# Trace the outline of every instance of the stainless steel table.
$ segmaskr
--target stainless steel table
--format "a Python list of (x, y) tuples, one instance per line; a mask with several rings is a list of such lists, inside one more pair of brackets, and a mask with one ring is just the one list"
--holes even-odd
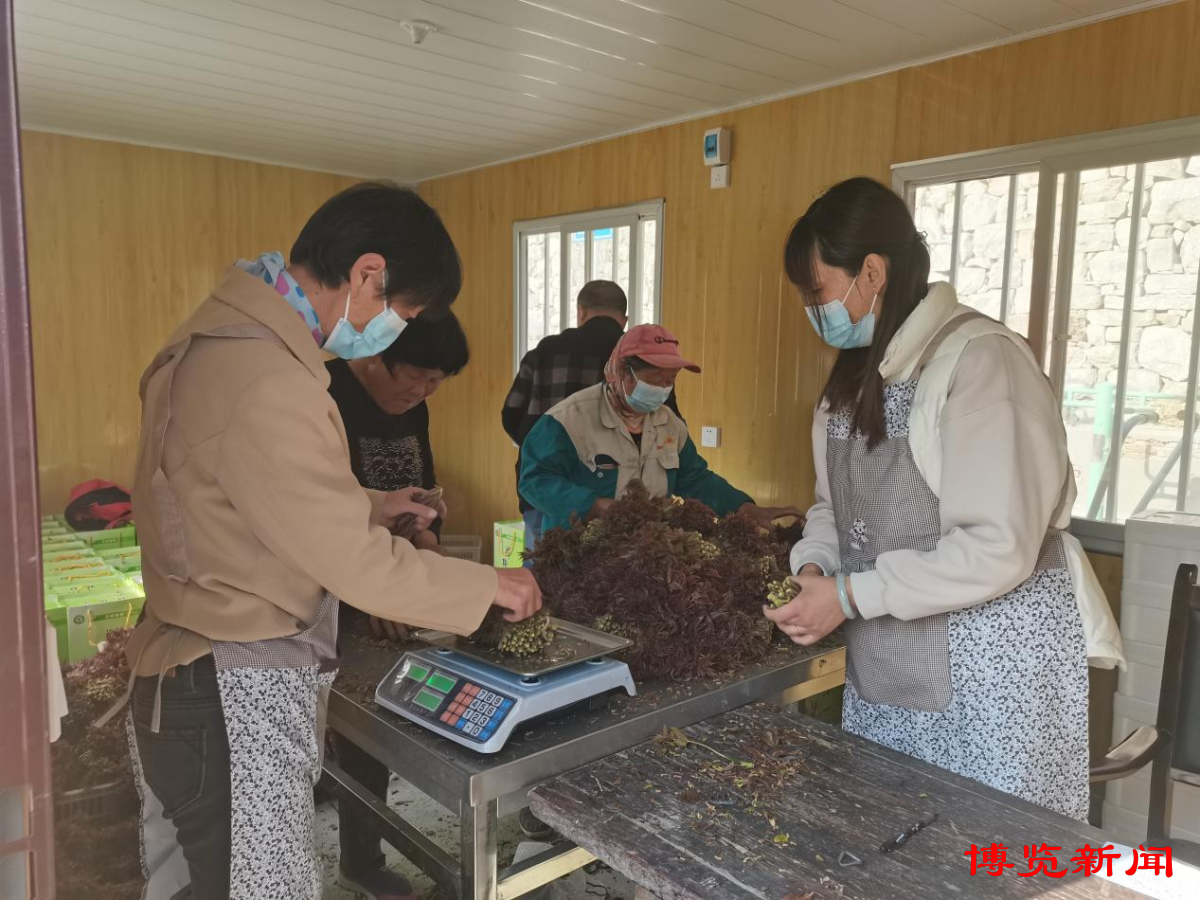
[(575, 710), (516, 732), (502, 751), (489, 755), (477, 754), (374, 705), (374, 689), (404, 651), (420, 645), (386, 644), (353, 634), (343, 638), (343, 667), (330, 701), (328, 725), (461, 819), (460, 858), (453, 857), (328, 760), (325, 769), (338, 787), (340, 798), (378, 821), (385, 839), (432, 877), (446, 893), (467, 900), (506, 900), (518, 897), (591, 861), (594, 857), (574, 845), (558, 846), (511, 868), (503, 880), (498, 879), (496, 826), (501, 798), (518, 795), (555, 776), (639, 744), (667, 727), (685, 727), (762, 699), (791, 703), (835, 687), (844, 681), (845, 651), (837, 642), (826, 642), (807, 649), (778, 643), (761, 663), (724, 677), (669, 684), (639, 683), (637, 698), (615, 693), (595, 708)]

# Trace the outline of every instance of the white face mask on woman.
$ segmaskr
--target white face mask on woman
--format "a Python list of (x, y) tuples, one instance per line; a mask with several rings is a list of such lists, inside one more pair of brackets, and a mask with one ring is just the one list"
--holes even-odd
[[(808, 306), (806, 310), (811, 323), (818, 334), (829, 346), (839, 349), (851, 349), (868, 347), (872, 342), (876, 318), (873, 311), (879, 294), (874, 294), (869, 312), (856, 323), (852, 321), (843, 299), (835, 299), (818, 307)], [(844, 296), (848, 299), (857, 281), (857, 274)]]
[(671, 394), (673, 387), (662, 387), (646, 383), (639, 380), (631, 368), (630, 373), (635, 381), (635, 389), (625, 397), (628, 406), (637, 413), (646, 414), (652, 413), (664, 405)]
[[(392, 309), (384, 293), (383, 299), (384, 309), (369, 321), (361, 333), (347, 319), (352, 295), (348, 291), (345, 310), (321, 348), (343, 359), (356, 359), (378, 355), (388, 348), (400, 335), (407, 326), (407, 322)], [(381, 291), (386, 292), (387, 281), (386, 270), (382, 277)]]

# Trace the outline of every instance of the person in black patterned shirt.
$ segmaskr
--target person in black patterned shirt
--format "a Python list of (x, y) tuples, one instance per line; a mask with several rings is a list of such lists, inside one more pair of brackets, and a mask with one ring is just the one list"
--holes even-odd
[[(326, 363), (331, 379), (329, 392), (337, 404), (346, 429), (354, 474), (365, 488), (384, 491), (417, 486), (428, 489), (437, 485), (429, 433), (429, 412), (426, 401), (446, 379), (459, 373), (469, 362), (469, 349), (465, 334), (453, 312), (432, 321), (421, 316), (409, 323), (398, 339), (379, 356), (347, 361), (339, 359)], [(338, 881), (345, 887), (375, 900), (403, 900), (413, 894), (405, 879), (386, 868), (379, 830), (366, 820), (339, 810), (341, 854)], [(334, 733), (331, 750), (343, 769), (384, 800), (390, 775), (386, 766)], [(404, 625), (371, 618), (370, 628), (377, 636), (398, 639), (407, 636)], [(412, 541), (417, 548), (439, 551), (440, 518)], [(354, 627), (359, 611), (341, 604), (342, 627)]]
[[(525, 354), (502, 410), (502, 423), (507, 434), (519, 448), (542, 415), (567, 398), (604, 380), (604, 367), (627, 325), (628, 302), (624, 290), (613, 281), (595, 280), (584, 285), (577, 298), (577, 327), (544, 338), (536, 347)], [(526, 548), (532, 548), (541, 533), (541, 514), (517, 493), (526, 527)], [(666, 405), (679, 416), (679, 412), (673, 392)], [(518, 481), (521, 463), (518, 457), (517, 466)]]

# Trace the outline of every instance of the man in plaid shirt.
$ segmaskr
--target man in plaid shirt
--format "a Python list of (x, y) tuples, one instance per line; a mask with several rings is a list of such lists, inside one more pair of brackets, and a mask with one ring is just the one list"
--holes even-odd
[[(505, 431), (519, 447), (541, 416), (566, 398), (604, 380), (603, 368), (626, 327), (628, 302), (624, 290), (613, 281), (596, 280), (584, 285), (577, 298), (577, 327), (546, 337), (522, 359), (518, 373), (504, 404), (502, 420)], [(532, 547), (541, 533), (541, 514), (519, 496), (526, 527), (526, 548)], [(674, 392), (666, 405), (678, 414)], [(519, 478), (520, 462), (518, 458), (517, 471)]]

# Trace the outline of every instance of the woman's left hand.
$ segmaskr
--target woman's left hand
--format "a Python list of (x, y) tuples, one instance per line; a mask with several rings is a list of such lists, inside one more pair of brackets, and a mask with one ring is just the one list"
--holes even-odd
[(762, 507), (752, 503), (745, 503), (739, 511), (747, 514), (763, 529), (770, 530), (776, 520), (794, 517), (804, 522), (805, 518), (801, 510), (793, 506), (779, 507)]
[(830, 634), (846, 620), (840, 606), (835, 577), (802, 574), (791, 579), (800, 589), (799, 595), (785, 606), (778, 608), (765, 607), (765, 615), (796, 643), (802, 646), (809, 646)]

